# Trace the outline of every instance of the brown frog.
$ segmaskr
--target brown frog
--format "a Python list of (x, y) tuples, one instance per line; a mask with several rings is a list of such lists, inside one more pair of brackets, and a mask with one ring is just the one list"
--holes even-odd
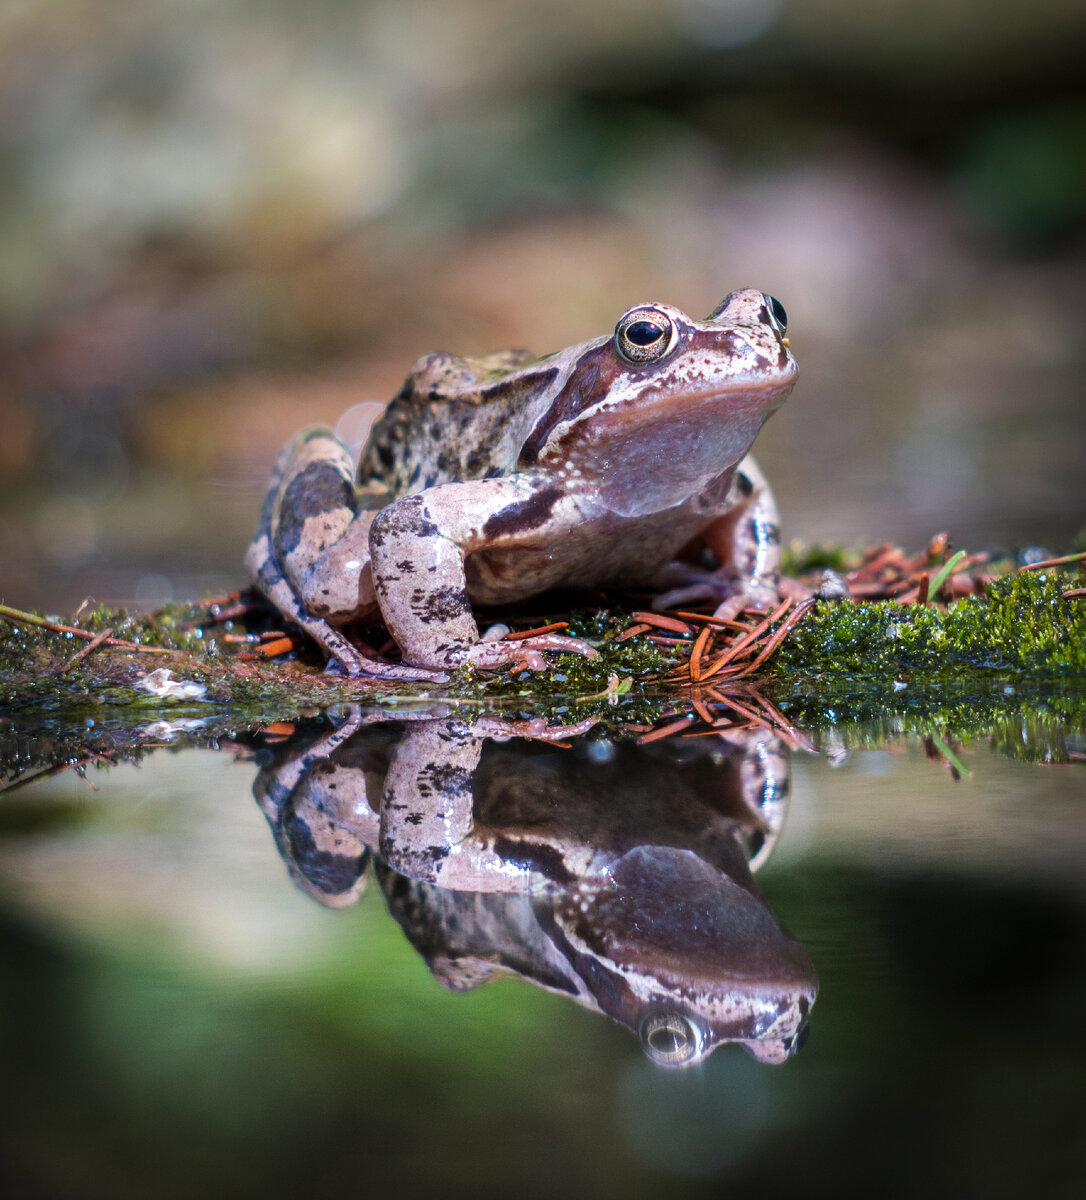
[[(658, 302), (638, 305), (622, 315), (613, 334), (540, 358), (515, 350), (476, 360), (437, 353), (421, 359), (372, 431), (356, 469), (344, 444), (329, 429), (308, 430), (286, 447), (277, 462), (247, 566), (255, 583), (285, 617), (305, 629), (350, 674), (436, 679), (465, 664), (488, 669), (519, 660), (541, 669), (545, 650), (594, 651), (582, 640), (549, 634), (510, 643), (480, 635), (471, 604), (501, 605), (559, 586), (633, 585), (656, 589), (690, 581), (690, 570), (667, 569), (682, 549), (698, 537), (712, 550), (720, 567), (694, 583), (720, 599), (722, 616), (750, 607), (764, 611), (777, 600), (779, 541), (775, 503), (748, 451), (765, 419), (785, 400), (797, 377), (781, 302), (756, 290), (734, 291), (702, 322)], [(341, 630), (378, 612), (401, 650), (404, 664), (389, 664), (360, 650)]]

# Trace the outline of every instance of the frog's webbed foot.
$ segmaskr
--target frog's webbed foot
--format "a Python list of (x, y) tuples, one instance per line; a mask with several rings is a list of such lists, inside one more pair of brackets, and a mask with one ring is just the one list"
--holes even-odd
[(320, 636), (307, 629), (331, 655), (326, 671), (333, 672), (340, 671), (351, 678), (370, 678), (444, 683), (449, 677), (441, 671), (390, 662), (367, 655), (328, 625)]
[(458, 666), (471, 666), (481, 669), (493, 669), (515, 663), (524, 663), (530, 670), (541, 671), (547, 668), (547, 662), (543, 652), (568, 652), (580, 654), (588, 658), (597, 657), (597, 652), (585, 639), (555, 634), (541, 634), (536, 636), (511, 641), (507, 640), (497, 641), (481, 640), (465, 649), (452, 652), (449, 656), (451, 662)]
[(573, 724), (559, 725), (549, 724), (546, 718), (538, 717), (513, 720), (492, 716), (481, 716), (473, 725), (472, 732), (477, 736), (500, 742), (518, 738), (550, 742), (561, 741), (582, 736), (597, 724), (598, 717), (585, 718)]
[[(657, 611), (672, 608), (678, 608), (702, 601), (709, 600), (717, 604), (714, 614), (718, 619), (733, 620), (743, 611), (770, 612), (780, 600), (779, 587), (774, 579), (742, 579), (736, 577), (734, 570), (724, 567), (710, 572), (687, 566), (688, 582), (674, 586), (654, 597), (652, 607)], [(675, 578), (672, 573), (669, 583)]]
[(338, 669), (351, 678), (374, 678), (444, 682), (448, 677), (437, 671), (387, 661), (366, 655), (325, 619), (311, 615), (303, 606), (276, 558), (270, 551), (268, 534), (262, 530), (250, 549), (246, 562), (256, 585), (280, 613), (318, 643), (329, 656), (328, 671)]

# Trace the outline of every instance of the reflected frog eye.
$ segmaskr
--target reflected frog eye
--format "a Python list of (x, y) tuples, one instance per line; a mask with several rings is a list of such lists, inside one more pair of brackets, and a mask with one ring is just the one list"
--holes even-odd
[(782, 337), (786, 334), (788, 320), (786, 310), (781, 302), (774, 297), (763, 293), (770, 324)]
[(646, 1055), (654, 1062), (660, 1065), (671, 1066), (685, 1065), (702, 1054), (702, 1040), (696, 1027), (680, 1013), (665, 1009), (660, 1009), (646, 1016), (640, 1027), (640, 1039)]
[(646, 363), (659, 360), (671, 349), (674, 339), (674, 325), (668, 316), (652, 308), (634, 309), (619, 321), (615, 334), (615, 344), (620, 354), (632, 363)]

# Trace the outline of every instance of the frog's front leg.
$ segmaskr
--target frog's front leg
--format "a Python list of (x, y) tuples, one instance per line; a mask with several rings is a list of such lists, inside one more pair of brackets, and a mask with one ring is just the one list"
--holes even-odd
[(460, 890), (493, 890), (504, 869), (501, 860), (473, 835), (474, 779), (486, 739), (459, 717), (427, 722), (409, 728), (391, 754), (381, 799), (380, 858), (395, 871), (410, 878)]
[(275, 465), (256, 534), (246, 556), (246, 566), (255, 585), (288, 620), (302, 628), (352, 676), (362, 675), (412, 679), (435, 679), (434, 673), (370, 658), (357, 649), (335, 628), (374, 610), (377, 606), (369, 566), (368, 534), (374, 513), (359, 509), (353, 481), (353, 464), (349, 453), (332, 431), (317, 427), (300, 435), (284, 449)]
[(521, 660), (538, 670), (545, 665), (542, 651), (572, 651), (594, 657), (595, 651), (579, 638), (546, 635), (512, 642), (482, 640), (470, 606), (464, 560), (475, 550), (514, 548), (540, 538), (550, 523), (577, 522), (576, 501), (548, 480), (525, 474), (501, 478), (448, 483), (399, 500), (378, 513), (369, 529), (373, 583), (386, 624), (410, 663), (439, 669), (469, 665), (488, 669)]
[(685, 579), (670, 571), (667, 581), (671, 588), (655, 598), (654, 608), (669, 608), (707, 598), (720, 601), (715, 616), (730, 620), (746, 609), (767, 613), (780, 599), (780, 535), (778, 510), (767, 481), (752, 457), (747, 455), (736, 469), (730, 491), (728, 510), (708, 524), (700, 535), (721, 565), (713, 572), (701, 572), (688, 568)]

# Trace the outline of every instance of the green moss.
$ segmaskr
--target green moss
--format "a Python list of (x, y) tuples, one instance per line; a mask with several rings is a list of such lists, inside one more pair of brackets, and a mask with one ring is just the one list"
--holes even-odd
[(920, 671), (953, 675), (965, 667), (975, 671), (1073, 676), (1086, 679), (1086, 605), (1080, 600), (1064, 600), (1060, 593), (1074, 585), (1074, 575), (1055, 571), (1046, 573), (1030, 572), (1007, 576), (990, 583), (987, 598), (975, 597), (957, 601), (944, 610), (930, 605), (819, 603), (785, 643), (774, 663), (775, 672), (850, 673), (880, 676)]
[(988, 585), (987, 596), (960, 600), (947, 607), (869, 603), (820, 603), (792, 634), (773, 663), (775, 699), (791, 721), (804, 730), (832, 731), (847, 746), (875, 746), (904, 735), (927, 737), (944, 735), (961, 741), (986, 736), (1000, 753), (1032, 761), (1067, 761), (1086, 726), (1086, 603), (1060, 595), (1078, 581), (1073, 573), (1057, 572), (1010, 574)]
[[(160, 655), (102, 646), (69, 670), (63, 669), (87, 643), (73, 636), (0, 620), (0, 730), (11, 734), (3, 765), (23, 761), (26, 737), (47, 738), (57, 763), (86, 750), (113, 754), (120, 744), (139, 746), (139, 729), (157, 721), (198, 722), (204, 736), (306, 717), (338, 704), (357, 703), (389, 709), (441, 702), (516, 719), (538, 716), (562, 725), (593, 717), (615, 731), (624, 724), (645, 725), (685, 705), (681, 689), (667, 691), (652, 684), (682, 657), (642, 636), (616, 641), (630, 619), (614, 609), (575, 612), (568, 633), (590, 640), (600, 653), (596, 659), (562, 654), (544, 674), (459, 672), (445, 685), (347, 679), (323, 672), (319, 656), (304, 649), (302, 659), (242, 661), (221, 635), (245, 629), (239, 621), (195, 628), (210, 615), (203, 606), (173, 605), (154, 615), (134, 615), (102, 608), (80, 615), (81, 627), (92, 632), (111, 627), (116, 637), (173, 651)], [(1060, 596), (1082, 577), (1066, 571), (1011, 575), (990, 584), (987, 597), (959, 601), (947, 608), (887, 603), (821, 603), (803, 620), (770, 664), (769, 693), (798, 728), (828, 732), (860, 746), (903, 733), (963, 739), (988, 735), (1006, 752), (1027, 758), (1060, 759), (1076, 753), (1068, 739), (1086, 728), (1086, 602)], [(206, 689), (200, 701), (163, 699), (139, 687), (142, 679), (161, 667)], [(848, 565), (842, 553), (818, 550), (823, 565)]]
[[(241, 728), (307, 716), (334, 705), (358, 703), (390, 709), (439, 699), (516, 719), (540, 716), (562, 724), (594, 717), (613, 727), (624, 722), (650, 724), (667, 705), (667, 698), (648, 696), (635, 683), (665, 672), (676, 660), (644, 637), (615, 641), (629, 620), (603, 611), (574, 614), (569, 633), (591, 640), (600, 652), (594, 660), (571, 654), (556, 659), (548, 672), (496, 673), (458, 671), (446, 685), (381, 680), (349, 679), (322, 671), (321, 661), (241, 660), (233, 648), (218, 645), (222, 632), (243, 631), (243, 624), (229, 622), (204, 632), (185, 626), (208, 618), (207, 609), (177, 604), (154, 614), (133, 616), (104, 608), (80, 615), (80, 628), (94, 633), (110, 627), (117, 638), (174, 651), (161, 655), (102, 645), (81, 662), (64, 669), (88, 642), (73, 635), (5, 620), (0, 621), (0, 726), (9, 713), (22, 729), (125, 729), (156, 720), (200, 720), (205, 727), (220, 727), (224, 711), (230, 713), (226, 723)], [(147, 691), (140, 683), (160, 667), (170, 670), (173, 680), (199, 684), (205, 689), (201, 698), (172, 700)]]
[(778, 677), (769, 693), (791, 722), (825, 742), (831, 740), (850, 749), (876, 748), (905, 737), (944, 736), (962, 742), (985, 738), (1002, 755), (1028, 761), (1048, 762), (1067, 761), (1081, 752), (1082, 731), (1086, 729), (1086, 687), (1067, 687), (1062, 680), (1025, 680), (1013, 685), (996, 677), (963, 672), (955, 679), (916, 675), (894, 685), (867, 674)]
[(628, 617), (614, 610), (574, 611), (563, 634), (586, 639), (598, 650), (595, 659), (569, 653), (555, 659), (546, 673), (524, 671), (514, 676), (504, 673), (457, 672), (446, 689), (449, 696), (476, 704), (503, 715), (523, 717), (540, 716), (563, 723), (592, 716), (611, 725), (618, 719), (635, 723), (651, 723), (669, 703), (666, 698), (646, 693), (640, 685), (669, 671), (678, 660), (678, 655), (668, 654), (645, 636), (636, 636), (620, 642), (615, 640), (630, 624)]

